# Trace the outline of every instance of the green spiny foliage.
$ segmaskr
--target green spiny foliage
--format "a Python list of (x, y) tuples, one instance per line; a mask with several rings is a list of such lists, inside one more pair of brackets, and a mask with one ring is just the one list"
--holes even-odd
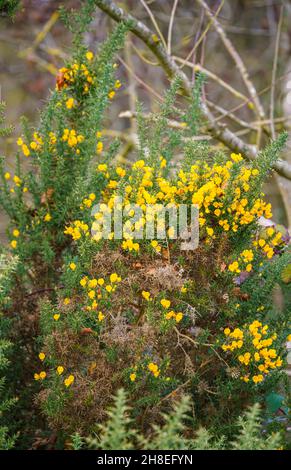
[(132, 449), (133, 445), (132, 441), (135, 435), (135, 431), (132, 430), (130, 426), (131, 422), (129, 415), (129, 407), (127, 404), (127, 397), (124, 390), (120, 389), (114, 398), (114, 404), (108, 411), (108, 419), (105, 425), (101, 425), (100, 428), (99, 439), (97, 438), (90, 440), (90, 447), (108, 450), (112, 450), (121, 449), (125, 450)]
[(4, 125), (5, 120), (4, 115), (5, 108), (5, 104), (4, 102), (0, 102), (0, 137), (7, 136), (12, 132), (12, 126), (8, 127)]
[(0, 0), (0, 14), (4, 16), (6, 16), (6, 15), (13, 18), (13, 17), (17, 11), (20, 7), (21, 3), (21, 0)]
[(6, 338), (8, 338), (10, 323), (3, 315), (2, 310), (3, 306), (7, 304), (9, 290), (11, 287), (11, 275), (16, 268), (17, 263), (17, 259), (16, 259), (3, 253), (0, 256), (0, 371), (1, 375), (0, 380), (0, 450), (6, 450), (12, 448), (15, 441), (15, 437), (9, 437), (9, 429), (6, 424), (8, 420), (6, 415), (17, 400), (7, 397), (7, 386), (5, 376), (2, 375), (5, 370), (9, 366), (10, 362), (8, 358), (9, 353), (12, 347), (12, 342)]
[[(248, 410), (238, 420), (235, 426), (235, 436), (229, 443), (223, 435), (218, 439), (213, 436), (211, 432), (203, 428), (191, 432), (193, 437), (185, 437), (186, 432), (189, 436), (190, 429), (186, 424), (191, 409), (189, 397), (184, 397), (175, 406), (173, 411), (162, 416), (164, 422), (163, 426), (154, 426), (149, 438), (139, 434), (133, 428), (134, 422), (129, 417), (129, 409), (126, 403), (126, 393), (119, 389), (114, 400), (114, 404), (109, 413), (109, 419), (102, 427), (98, 437), (90, 437), (86, 439), (89, 448), (107, 450), (114, 450), (136, 448), (151, 450), (220, 450), (224, 449), (243, 450), (277, 450), (281, 445), (281, 437), (279, 433), (264, 436), (261, 421), (261, 413), (260, 406), (256, 404)], [(78, 436), (77, 440), (78, 444), (77, 448), (83, 447), (85, 440)], [(76, 437), (72, 437), (72, 443), (76, 442)]]
[(257, 183), (258, 183), (257, 188), (257, 192), (253, 191), (253, 197), (256, 197), (259, 193), (273, 165), (278, 159), (280, 153), (284, 147), (288, 138), (288, 132), (282, 132), (277, 139), (273, 141), (263, 150), (259, 154), (254, 163), (254, 168), (258, 168), (260, 176)]
[(258, 404), (256, 404), (246, 412), (244, 417), (240, 417), (238, 421), (239, 433), (236, 440), (233, 441), (232, 445), (234, 450), (244, 449), (245, 450), (270, 450), (279, 449), (281, 440), (280, 435), (281, 434), (275, 433), (269, 436), (265, 439), (262, 435), (261, 419), (260, 412), (260, 408)]
[(72, 442), (71, 442), (73, 451), (74, 450), (81, 450), (84, 446), (84, 440), (80, 434), (79, 433), (75, 433), (75, 434), (71, 436)]
[(183, 435), (183, 431), (185, 430), (185, 422), (191, 406), (189, 397), (185, 396), (181, 400), (174, 408), (172, 412), (167, 414), (163, 414), (162, 417), (164, 422), (163, 426), (153, 426), (154, 436), (151, 440), (145, 439), (143, 443), (143, 448), (169, 450), (181, 450), (186, 448), (189, 444)]
[(200, 109), (201, 101), (201, 95), (202, 87), (205, 80), (204, 74), (198, 73), (195, 78), (195, 85), (192, 89), (192, 95), (190, 100), (189, 105), (185, 113), (183, 120), (187, 125), (188, 133), (193, 137), (198, 135), (199, 130), (202, 125), (202, 118)]
[[(23, 137), (20, 141), (20, 148), (33, 157), (32, 166), (28, 173), (23, 172), (21, 152), (17, 153), (14, 181), (17, 186), (12, 190), (9, 183), (11, 176), (4, 170), (4, 160), (1, 161), (1, 178), (3, 184), (0, 191), (0, 204), (10, 218), (12, 227), (16, 225), (22, 236), (19, 245), (19, 255), (21, 260), (30, 259), (30, 268), (35, 271), (43, 261), (44, 282), (48, 282), (48, 277), (52, 272), (52, 263), (57, 262), (56, 257), (67, 245), (66, 239), (58, 227), (66, 225), (70, 220), (79, 216), (82, 197), (93, 184), (101, 187), (100, 179), (92, 169), (92, 161), (96, 155), (96, 134), (101, 126), (100, 120), (109, 101), (108, 94), (114, 87), (114, 57), (123, 40), (127, 27), (121, 24), (102, 46), (97, 56), (92, 60), (85, 60), (87, 68), (85, 70), (92, 81), (92, 87), (84, 92), (84, 79), (78, 64), (80, 63), (80, 49), (74, 50), (71, 65), (76, 72), (74, 87), (63, 85), (64, 77), (60, 77), (59, 89), (52, 94), (46, 108), (41, 114), (39, 127), (33, 134), (25, 120), (23, 120)], [(76, 145), (64, 142), (66, 129), (73, 132), (78, 131), (79, 147), (76, 154)], [(63, 106), (68, 98), (78, 105), (73, 110), (73, 122), (70, 110), (64, 111)], [(34, 203), (29, 203), (25, 197), (28, 185)], [(23, 270), (19, 263), (20, 275), (26, 277), (27, 269)], [(10, 129), (2, 129), (2, 135), (7, 134)], [(30, 149), (32, 141), (35, 147)], [(63, 75), (70, 72), (60, 72)]]
[(4, 252), (0, 254), (0, 305), (2, 305), (9, 300), (8, 294), (11, 287), (11, 275), (16, 271), (17, 263), (18, 265), (18, 260), (17, 256), (12, 256)]

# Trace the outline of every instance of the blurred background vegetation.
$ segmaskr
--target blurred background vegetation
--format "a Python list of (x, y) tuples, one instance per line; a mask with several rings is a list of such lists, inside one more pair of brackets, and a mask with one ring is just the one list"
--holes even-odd
[[(216, 119), (224, 124), (246, 142), (260, 148), (272, 137), (284, 129), (291, 129), (291, 2), (279, 0), (210, 0), (206, 2), (214, 19), (209, 16), (200, 0), (126, 0), (117, 4), (155, 30), (158, 39), (166, 44), (167, 49), (194, 83), (197, 70), (202, 70), (206, 77), (203, 95)], [(14, 135), (1, 143), (0, 153), (8, 156), (10, 168), (13, 172), (16, 139), (20, 131), (20, 116), (26, 115), (33, 124), (37, 122), (40, 110), (50, 91), (54, 87), (57, 70), (69, 53), (71, 35), (61, 22), (58, 8), (65, 3), (57, 0), (27, 0), (17, 1), (1, 0), (0, 69), (1, 99), (7, 103), (7, 121), (15, 127)], [(130, 34), (119, 58), (119, 77), (124, 86), (110, 109), (106, 128), (107, 134), (120, 136), (124, 144), (121, 151), (122, 157), (127, 157), (135, 143), (136, 125), (134, 115), (137, 96), (143, 102), (148, 111), (155, 111), (159, 104), (163, 90), (169, 84), (164, 72), (157, 64), (157, 60), (139, 39)], [(266, 186), (266, 192), (274, 208), (274, 221), (291, 227), (291, 182), (274, 175)], [(98, 9), (90, 32), (86, 36), (87, 43), (93, 51), (113, 27), (113, 21)], [(231, 45), (243, 63), (263, 109), (263, 117), (255, 109), (241, 71), (233, 59), (232, 52), (225, 44), (215, 25), (215, 21), (219, 22)], [(0, 216), (0, 239), (5, 240), (5, 220)], [(79, 7), (80, 1), (69, 0), (65, 2), (66, 8)], [(290, 140), (284, 158), (291, 162), (291, 144)]]

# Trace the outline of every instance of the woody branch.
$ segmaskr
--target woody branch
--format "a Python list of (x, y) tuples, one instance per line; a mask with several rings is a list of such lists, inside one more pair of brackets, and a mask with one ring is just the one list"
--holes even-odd
[[(110, 17), (117, 22), (125, 22), (129, 25), (129, 30), (144, 42), (144, 43), (156, 57), (159, 63), (169, 78), (180, 76), (183, 89), (186, 95), (190, 95), (191, 91), (191, 83), (187, 76), (176, 63), (174, 59), (167, 51), (160, 41), (157, 38), (156, 34), (142, 22), (126, 12), (110, 0), (95, 0), (95, 4), (105, 13)], [(249, 145), (228, 129), (226, 125), (216, 120), (205, 102), (201, 102), (201, 110), (208, 123), (208, 130), (211, 135), (233, 151), (242, 153), (243, 157), (249, 160), (255, 160), (258, 152), (255, 146)], [(282, 160), (278, 160), (272, 167), (276, 172), (291, 181), (291, 165)]]

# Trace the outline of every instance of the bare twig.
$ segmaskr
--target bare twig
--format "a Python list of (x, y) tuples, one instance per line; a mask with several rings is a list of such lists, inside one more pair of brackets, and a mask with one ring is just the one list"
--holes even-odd
[(180, 68), (183, 68), (184, 64), (188, 61), (195, 52), (200, 44), (204, 39), (206, 35), (212, 24), (214, 18), (216, 18), (220, 12), (224, 4), (224, 1), (226, 0), (222, 0), (222, 1), (211, 19), (210, 20), (205, 29), (199, 38), (195, 43), (192, 49), (187, 56), (183, 61), (182, 66), (181, 64)]
[(181, 337), (187, 340), (197, 347), (198, 346), (200, 346), (209, 347), (226, 366), (229, 367), (229, 366), (225, 360), (221, 357), (215, 348), (214, 344), (210, 343), (202, 343), (194, 340), (190, 337), (186, 335), (181, 333), (175, 326), (174, 329), (176, 333), (179, 338)]
[(174, 56), (174, 58), (177, 62), (182, 63), (193, 69), (194, 69), (195, 72), (201, 72), (208, 77), (230, 92), (234, 97), (241, 99), (245, 102), (249, 102), (249, 98), (234, 88), (219, 77), (214, 73), (210, 71), (201, 65), (199, 64), (193, 64), (190, 62), (180, 58), (176, 56)]
[(144, 0), (140, 0), (140, 1), (146, 10), (157, 32), (161, 41), (162, 41), (164, 47), (167, 48), (166, 42), (160, 29), (157, 22), (156, 21), (155, 17), (148, 6)]
[(140, 77), (136, 75), (132, 68), (125, 62), (123, 61), (121, 57), (119, 57), (119, 60), (125, 68), (135, 79), (138, 82), (154, 96), (161, 102), (163, 101), (163, 97), (156, 92), (152, 87), (144, 82)]
[[(157, 41), (156, 36), (149, 28), (119, 7), (112, 0), (95, 0), (95, 4), (103, 11), (117, 22), (128, 22), (130, 31), (142, 40), (149, 48), (157, 58), (160, 64), (170, 78), (177, 76), (181, 77), (182, 86), (186, 94), (190, 96), (191, 90), (191, 83), (187, 76), (181, 71), (173, 59), (167, 53), (160, 41)], [(255, 147), (247, 144), (239, 138), (224, 125), (220, 123), (216, 122), (206, 103), (202, 103), (201, 108), (201, 112), (208, 121), (209, 132), (217, 139), (233, 151), (242, 153), (243, 156), (249, 160), (255, 160), (257, 155), (257, 151)], [(277, 172), (288, 179), (291, 179), (291, 165), (284, 161), (278, 160), (273, 167)]]
[(280, 39), (281, 31), (282, 27), (283, 17), (284, 5), (282, 5), (280, 9), (280, 14), (277, 32), (275, 46), (274, 58), (273, 62), (272, 75), (271, 85), (270, 102), (270, 120), (271, 134), (273, 139), (277, 138), (276, 137), (274, 121), (274, 114), (275, 92), (275, 87), (277, 68), (278, 62), (278, 58)]
[(219, 35), (226, 49), (230, 55), (233, 59), (239, 71), (247, 89), (252, 97), (255, 107), (260, 117), (263, 118), (265, 117), (264, 109), (263, 108), (258, 97), (256, 90), (252, 82), (250, 81), (248, 72), (240, 56), (227, 36), (223, 28), (208, 6), (204, 0), (197, 0), (201, 7), (204, 8), (206, 15), (212, 20), (212, 24)]
[(171, 13), (169, 24), (168, 33), (168, 38), (167, 51), (170, 56), (171, 54), (171, 46), (172, 36), (172, 32), (174, 21), (175, 14), (176, 10), (179, 0), (174, 0), (173, 7)]
[[(167, 123), (168, 127), (175, 129), (185, 129), (185, 125), (184, 124), (177, 121), (171, 119), (167, 119)], [(127, 119), (137, 118), (137, 114), (136, 112), (132, 113), (130, 110), (126, 110), (119, 113), (119, 118), (129, 118)], [(122, 133), (121, 131), (109, 131), (105, 130), (104, 133), (107, 132), (107, 135), (111, 135), (108, 133), (110, 132), (112, 136), (116, 137), (120, 136), (120, 138), (124, 140), (131, 138), (126, 134)], [(211, 139), (211, 136), (207, 135), (196, 135), (198, 136), (194, 136), (189, 140), (200, 141), (207, 140)], [(142, 113), (142, 115), (143, 119), (148, 120), (153, 120), (157, 119), (155, 114), (147, 113)], [(137, 139), (137, 136), (134, 137)]]
[(239, 118), (234, 114), (225, 109), (220, 106), (216, 105), (208, 100), (207, 101), (207, 105), (211, 108), (215, 109), (217, 111), (224, 117), (228, 118), (232, 120), (241, 126), (241, 127), (246, 128), (253, 131), (257, 131), (257, 127), (253, 124), (247, 122)]
[[(129, 70), (128, 69), (128, 74), (129, 86), (127, 92), (129, 102), (129, 106), (130, 110), (134, 113), (136, 109), (137, 98), (136, 89), (136, 82), (133, 78), (133, 77)], [(132, 43), (131, 42), (127, 40), (125, 44), (125, 56), (126, 62), (130, 70), (134, 69), (133, 68), (132, 60), (131, 47)], [(135, 120), (131, 119), (131, 133), (133, 134), (137, 134), (137, 125)]]

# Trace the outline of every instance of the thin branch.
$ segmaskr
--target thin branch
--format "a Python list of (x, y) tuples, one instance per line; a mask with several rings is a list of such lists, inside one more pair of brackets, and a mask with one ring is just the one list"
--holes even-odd
[(135, 79), (138, 82), (154, 96), (161, 102), (163, 101), (163, 97), (156, 92), (151, 86), (146, 83), (138, 76), (135, 73), (126, 62), (125, 62), (119, 57), (118, 59), (125, 68)]
[[(137, 100), (136, 86), (136, 82), (133, 77), (129, 70), (128, 69), (128, 74), (129, 86), (127, 92), (129, 103), (130, 110), (135, 113)], [(128, 40), (127, 40), (125, 44), (125, 56), (126, 62), (130, 70), (134, 69), (133, 68), (132, 59), (132, 52), (131, 48), (132, 42)], [(137, 125), (135, 120), (131, 119), (131, 133), (136, 135), (137, 131)]]
[(260, 117), (263, 118), (265, 117), (264, 109), (263, 108), (258, 97), (256, 90), (252, 82), (250, 81), (248, 72), (240, 56), (234, 47), (232, 43), (228, 38), (223, 28), (208, 6), (204, 0), (196, 0), (202, 8), (204, 8), (206, 15), (212, 20), (212, 24), (220, 37), (226, 49), (230, 55), (233, 59), (239, 71), (247, 89), (252, 97), (255, 107)]
[[(184, 64), (188, 61), (195, 52), (200, 44), (204, 39), (206, 35), (212, 24), (213, 20), (211, 18), (205, 29), (199, 38), (195, 43), (192, 49), (187, 56), (183, 61), (182, 66), (181, 64), (180, 68), (183, 68)], [(216, 18), (220, 12), (224, 4), (224, 1), (226, 0), (222, 0), (213, 17)]]
[(148, 6), (144, 0), (140, 0), (142, 4), (146, 10), (156, 30), (159, 35), (160, 40), (162, 41), (163, 45), (165, 48), (167, 47), (166, 42), (160, 29), (157, 22), (156, 21), (155, 17)]
[(175, 326), (174, 329), (177, 334), (179, 338), (181, 337), (187, 340), (197, 347), (197, 346), (201, 346), (208, 347), (215, 353), (220, 360), (221, 361), (229, 368), (229, 366), (226, 361), (222, 358), (215, 348), (215, 345), (211, 343), (202, 343), (194, 340), (190, 337), (186, 335), (181, 333)]
[[(177, 121), (171, 119), (167, 119), (167, 124), (169, 128), (178, 129), (185, 129), (185, 125), (184, 124)], [(127, 119), (137, 118), (137, 112), (133, 113), (129, 110), (127, 110), (119, 113), (118, 117), (121, 118), (129, 118)], [(188, 139), (186, 138), (183, 140), (188, 141), (190, 140), (195, 141), (203, 141), (211, 139), (211, 136), (207, 135), (198, 135), (190, 138)], [(156, 118), (157, 117), (153, 114), (149, 113), (142, 113), (142, 115), (143, 119), (148, 120), (153, 120), (153, 122)], [(122, 131), (111, 131), (110, 129), (110, 132), (118, 133), (113, 136), (118, 138), (119, 134), (121, 138), (127, 139), (126, 134), (123, 134)], [(108, 131), (104, 131), (104, 136), (105, 134)], [(137, 135), (136, 137), (136, 142), (137, 140)]]
[[(157, 41), (156, 36), (148, 27), (116, 5), (112, 0), (94, 0), (96, 5), (109, 16), (117, 22), (126, 22), (129, 26), (130, 31), (143, 41), (157, 58), (161, 66), (169, 77), (179, 76), (181, 78), (182, 86), (186, 94), (190, 96), (192, 88), (191, 83), (187, 76), (181, 71), (173, 59), (167, 53), (160, 41)], [(255, 160), (257, 155), (257, 151), (255, 147), (247, 144), (239, 138), (222, 124), (215, 121), (214, 117), (205, 103), (201, 103), (201, 112), (208, 121), (208, 128), (210, 133), (227, 147), (233, 151), (242, 153), (245, 158), (249, 160)], [(285, 161), (279, 160), (272, 166), (279, 174), (291, 180), (291, 165)]]
[(133, 42), (131, 42), (132, 46), (133, 49), (141, 60), (148, 65), (155, 66), (159, 65), (159, 62), (150, 60), (146, 57), (145, 56), (145, 51), (141, 51), (135, 46)]
[(173, 7), (171, 13), (169, 24), (168, 33), (168, 40), (167, 51), (170, 56), (171, 54), (171, 46), (172, 36), (172, 32), (174, 21), (175, 14), (176, 10), (179, 0), (174, 0)]
[(182, 63), (187, 66), (191, 68), (196, 72), (201, 72), (227, 90), (234, 96), (239, 99), (241, 99), (245, 102), (249, 102), (249, 98), (234, 88), (215, 74), (199, 64), (193, 64), (190, 62), (176, 56), (172, 57), (178, 62)]
[(280, 41), (281, 32), (282, 28), (283, 18), (284, 5), (282, 5), (280, 9), (280, 15), (279, 19), (277, 32), (275, 46), (274, 58), (273, 62), (272, 75), (271, 87), (270, 100), (270, 120), (271, 134), (273, 139), (277, 138), (276, 137), (275, 127), (274, 122), (274, 115), (275, 93), (275, 86), (277, 69), (278, 61), (278, 57)]
[(234, 114), (225, 109), (220, 106), (216, 105), (208, 100), (207, 99), (207, 104), (209, 107), (214, 109), (220, 113), (223, 117), (228, 118), (232, 120), (241, 126), (241, 127), (246, 128), (253, 131), (257, 131), (258, 127), (258, 125), (256, 126), (245, 121), (239, 118)]

